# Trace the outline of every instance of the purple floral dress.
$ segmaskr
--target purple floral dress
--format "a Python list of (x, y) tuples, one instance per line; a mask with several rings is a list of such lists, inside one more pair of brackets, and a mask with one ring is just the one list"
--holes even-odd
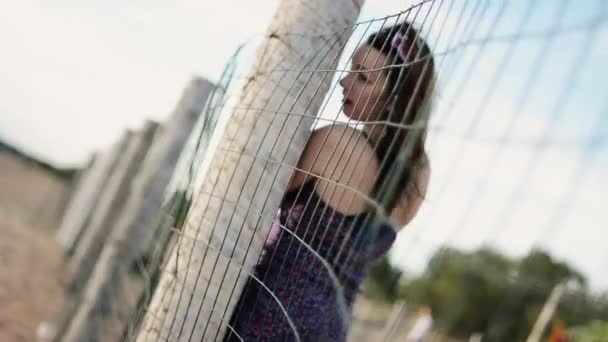
[[(294, 326), (301, 341), (346, 341), (351, 309), (355, 297), (373, 261), (388, 251), (396, 236), (394, 229), (386, 223), (373, 231), (368, 223), (366, 214), (345, 215), (327, 206), (315, 192), (315, 181), (309, 181), (299, 188), (286, 193), (281, 206), (279, 216), (270, 231), (261, 260), (254, 270), (255, 279), (250, 277), (229, 325), (235, 330), (227, 329), (226, 341), (296, 341)], [(291, 321), (286, 319), (286, 312)]]

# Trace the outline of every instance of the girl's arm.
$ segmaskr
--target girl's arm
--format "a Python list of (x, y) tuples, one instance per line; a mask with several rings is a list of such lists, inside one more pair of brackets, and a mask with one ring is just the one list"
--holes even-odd
[(430, 164), (427, 157), (423, 161), (417, 168), (417, 177), (415, 186), (411, 191), (407, 191), (403, 199), (399, 201), (399, 202), (395, 208), (391, 213), (391, 218), (401, 226), (404, 226), (411, 222), (416, 215), (422, 203), (426, 196), (431, 173)]

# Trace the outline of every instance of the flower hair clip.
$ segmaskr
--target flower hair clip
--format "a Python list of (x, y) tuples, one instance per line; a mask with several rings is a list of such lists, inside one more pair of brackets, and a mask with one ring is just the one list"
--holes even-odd
[(409, 51), (407, 43), (406, 36), (401, 33), (402, 32), (397, 32), (397, 33), (393, 38), (391, 42), (391, 46), (397, 50), (400, 57), (403, 61), (407, 61), (407, 56)]

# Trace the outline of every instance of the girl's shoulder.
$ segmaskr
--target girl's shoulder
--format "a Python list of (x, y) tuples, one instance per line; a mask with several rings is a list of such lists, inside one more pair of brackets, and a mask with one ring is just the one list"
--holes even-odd
[(343, 124), (337, 124), (322, 127), (313, 131), (308, 142), (309, 148), (322, 152), (329, 152), (338, 158), (338, 152), (342, 152), (342, 154), (356, 155), (362, 158), (368, 158), (375, 157), (375, 152), (362, 130)]
[(317, 191), (325, 202), (341, 212), (349, 214), (361, 211), (368, 203), (374, 184), (379, 165), (374, 151), (361, 130), (345, 125), (332, 125), (317, 129), (312, 132), (299, 164), (299, 168), (305, 172), (312, 173), (317, 179)]
[[(306, 152), (316, 154), (318, 165), (327, 168), (332, 165), (341, 169), (353, 169), (366, 168), (370, 173), (375, 175), (379, 165), (373, 148), (366, 137), (363, 131), (347, 125), (340, 125), (336, 124), (320, 128), (313, 131), (307, 145)], [(323, 161), (325, 164), (319, 162)]]

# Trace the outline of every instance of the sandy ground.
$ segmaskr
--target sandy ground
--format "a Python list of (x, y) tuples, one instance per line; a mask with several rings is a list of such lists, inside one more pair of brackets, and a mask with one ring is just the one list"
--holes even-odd
[(39, 230), (34, 230), (14, 222), (10, 222), (4, 217), (0, 216), (0, 341), (4, 342), (23, 341), (36, 341), (36, 328), (41, 321), (51, 318), (57, 313), (63, 300), (62, 274), (63, 275), (62, 257), (60, 249), (52, 237)]
[(54, 230), (58, 225), (62, 210), (70, 190), (70, 183), (63, 180), (45, 170), (28, 164), (7, 153), (0, 151), (0, 217), (4, 222), (6, 218), (18, 219), (27, 224), (27, 226), (45, 230)]

